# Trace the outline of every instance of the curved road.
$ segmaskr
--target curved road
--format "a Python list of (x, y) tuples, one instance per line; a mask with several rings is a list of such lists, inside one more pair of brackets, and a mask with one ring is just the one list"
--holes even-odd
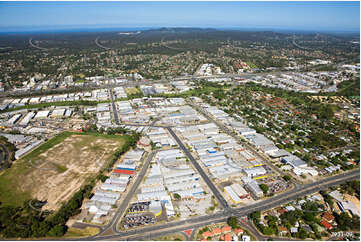
[(38, 46), (32, 43), (32, 38), (30, 38), (29, 41), (29, 43), (32, 47), (37, 48), (37, 49), (46, 51), (49, 50), (49, 49), (41, 47)]
[(161, 45), (167, 48), (173, 50), (184, 51), (187, 50), (183, 48), (179, 48), (168, 46), (164, 41), (164, 36), (161, 40)]
[(101, 45), (98, 41), (100, 37), (98, 36), (95, 40), (95, 44), (99, 47), (106, 50), (111, 50), (112, 48)]

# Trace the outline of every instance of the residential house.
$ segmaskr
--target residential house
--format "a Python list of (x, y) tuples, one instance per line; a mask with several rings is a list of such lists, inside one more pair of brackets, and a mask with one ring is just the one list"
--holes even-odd
[(286, 236), (288, 232), (288, 229), (286, 227), (278, 226), (279, 236)]
[(323, 212), (322, 218), (329, 223), (333, 223), (333, 222), (335, 218), (331, 213), (327, 212), (325, 212), (324, 214)]
[(322, 220), (321, 223), (327, 230), (329, 230), (333, 228), (331, 224), (324, 220)]

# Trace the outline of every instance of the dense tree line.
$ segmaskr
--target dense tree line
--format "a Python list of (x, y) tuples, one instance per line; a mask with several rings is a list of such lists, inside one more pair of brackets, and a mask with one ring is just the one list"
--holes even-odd
[(348, 80), (342, 82), (337, 86), (339, 90), (338, 90), (337, 94), (340, 95), (348, 97), (356, 96), (360, 96), (360, 79), (359, 77), (357, 78), (352, 78)]
[(77, 192), (65, 203), (61, 207), (58, 211), (53, 214), (48, 211), (41, 211), (41, 204), (45, 204), (43, 202), (35, 200), (31, 201), (26, 201), (21, 207), (5, 206), (0, 206), (0, 236), (6, 238), (23, 238), (56, 237), (63, 236), (67, 231), (66, 223), (69, 218), (80, 213), (81, 212), (80, 208), (85, 198), (91, 198), (92, 194), (91, 192), (98, 180), (104, 181), (108, 177), (103, 175), (106, 170), (111, 169), (120, 156), (127, 152), (131, 147), (135, 147), (141, 135), (133, 131), (131, 135), (125, 135), (125, 144), (114, 153), (112, 160), (108, 163), (107, 167), (100, 171), (99, 174)]
[(341, 147), (345, 146), (347, 143), (343, 140), (340, 139), (334, 135), (327, 133), (328, 132), (318, 131), (320, 132), (311, 133), (309, 139), (310, 137), (311, 143), (312, 141), (311, 146), (315, 147), (323, 147), (327, 149)]
[[(0, 136), (0, 144), (4, 146), (7, 151), (9, 152), (9, 156), (6, 161), (4, 160), (5, 164), (5, 167), (9, 167), (10, 165), (9, 161), (14, 161), (15, 159), (15, 153), (17, 149), (15, 145), (14, 144), (9, 142), (7, 138), (3, 136)], [(6, 159), (5, 158), (6, 151), (3, 151), (3, 159)], [(0, 147), (1, 150), (3, 148), (1, 147)]]
[(348, 194), (355, 195), (359, 200), (360, 198), (360, 180), (352, 180), (354, 181), (349, 181), (341, 185), (341, 190)]

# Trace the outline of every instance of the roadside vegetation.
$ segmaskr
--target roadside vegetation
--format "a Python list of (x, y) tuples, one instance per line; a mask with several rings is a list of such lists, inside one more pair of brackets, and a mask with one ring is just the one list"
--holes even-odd
[(1, 156), (0, 165), (0, 170), (9, 168), (11, 165), (11, 161), (15, 160), (15, 153), (17, 149), (16, 148), (14, 144), (10, 143), (6, 137), (2, 136), (0, 136), (0, 152)]

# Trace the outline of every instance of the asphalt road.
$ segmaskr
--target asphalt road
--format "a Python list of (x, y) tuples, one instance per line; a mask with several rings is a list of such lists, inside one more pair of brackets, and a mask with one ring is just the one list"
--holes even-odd
[(43, 48), (36, 45), (32, 43), (32, 38), (30, 38), (29, 41), (29, 43), (31, 46), (40, 50), (45, 50), (45, 51), (49, 49), (45, 48)]
[(239, 136), (235, 134), (228, 128), (223, 124), (214, 119), (209, 115), (207, 111), (192, 102), (188, 102), (191, 106), (197, 110), (202, 114), (210, 121), (214, 123), (224, 132), (231, 136), (238, 141), (244, 146), (248, 149), (252, 151), (258, 158), (262, 160), (277, 174), (281, 174), (282, 176), (286, 175), (285, 173), (275, 166), (272, 163), (269, 158), (262, 154), (258, 151), (252, 146), (245, 142), (241, 141)]
[(226, 201), (222, 195), (214, 185), (208, 176), (203, 170), (198, 163), (191, 154), (188, 149), (187, 149), (179, 138), (170, 127), (167, 127), (167, 129), (172, 136), (176, 141), (180, 147), (184, 152), (190, 160), (195, 168), (196, 168), (198, 172), (211, 190), (212, 192), (218, 200), (224, 209), (229, 209), (229, 207)]
[(332, 186), (340, 184), (346, 181), (354, 180), (360, 178), (360, 170), (356, 169), (349, 172), (330, 177), (310, 184), (304, 185), (297, 189), (294, 189), (285, 193), (263, 200), (251, 205), (236, 209), (231, 209), (209, 215), (201, 216), (182, 221), (172, 222), (165, 224), (143, 227), (138, 229), (125, 231), (126, 232), (120, 232), (114, 235), (90, 237), (80, 240), (144, 240), (182, 231), (188, 229), (192, 229), (195, 227), (202, 227), (213, 223), (224, 222), (231, 216), (245, 216), (255, 211), (266, 210), (273, 208), (294, 200), (305, 195), (314, 193)]
[(113, 91), (110, 87), (109, 89), (110, 95), (112, 107), (114, 118), (116, 125), (119, 125), (120, 124), (117, 110), (114, 100)]
[[(190, 219), (151, 226), (146, 226), (141, 228), (120, 232), (116, 232), (112, 235), (108, 235), (102, 236), (101, 234), (107, 229), (103, 229), (98, 235), (82, 238), (71, 238), (67, 239), (61, 238), (55, 240), (85, 241), (104, 240), (150, 240), (150, 238), (155, 238), (169, 234), (176, 233), (189, 229), (206, 226), (212, 224), (222, 222), (226, 222), (230, 216), (235, 216), (240, 217), (245, 216), (255, 211), (262, 211), (270, 209), (295, 200), (300, 197), (311, 194), (348, 181), (360, 179), (360, 169), (356, 169), (338, 175), (332, 176), (310, 184), (302, 185), (298, 188), (276, 196), (259, 201), (257, 203), (236, 209), (232, 208), (214, 214), (195, 217)], [(107, 226), (108, 228), (114, 224), (119, 220), (120, 216), (118, 213), (118, 217), (113, 219), (111, 223)], [(133, 184), (137, 187), (142, 179), (140, 179), (142, 172), (139, 177), (139, 183)], [(131, 191), (135, 192), (136, 188)], [(127, 204), (125, 200), (123, 204)]]
[(97, 37), (95, 40), (95, 44), (99, 47), (106, 50), (111, 50), (111, 48), (101, 45), (98, 41), (100, 37)]
[[(134, 87), (138, 85), (149, 85), (155, 83), (169, 83), (169, 80), (155, 80), (153, 81), (131, 81), (126, 83), (114, 84), (110, 84), (99, 85), (89, 84), (82, 87), (70, 87), (72, 88), (67, 87), (61, 88), (51, 89), (44, 91), (28, 90), (30, 91), (14, 91), (10, 90), (3, 92), (5, 93), (0, 93), (0, 97), (26, 97), (35, 95), (44, 95), (58, 93), (73, 93), (83, 91), (87, 91), (97, 89), (116, 87), (122, 86), (125, 87), (125, 86), (130, 87)], [(278, 71), (273, 72), (261, 73), (252, 74), (248, 73), (236, 74), (229, 74), (206, 76), (199, 76), (193, 75), (181, 77), (176, 77), (172, 79), (177, 80), (192, 80), (196, 79), (219, 78), (235, 78), (233, 77), (245, 78), (245, 79), (253, 77), (257, 75), (261, 76), (271, 74), (279, 74), (284, 72)]]
[(122, 202), (113, 218), (107, 226), (103, 227), (99, 233), (99, 235), (100, 235), (109, 229), (112, 228), (113, 233), (117, 233), (117, 226), (123, 214), (127, 208), (131, 199), (135, 194), (135, 193), (141, 182), (148, 168), (151, 161), (156, 153), (157, 152), (151, 152), (144, 163), (141, 170), (137, 176), (135, 182), (131, 186), (131, 188)]

